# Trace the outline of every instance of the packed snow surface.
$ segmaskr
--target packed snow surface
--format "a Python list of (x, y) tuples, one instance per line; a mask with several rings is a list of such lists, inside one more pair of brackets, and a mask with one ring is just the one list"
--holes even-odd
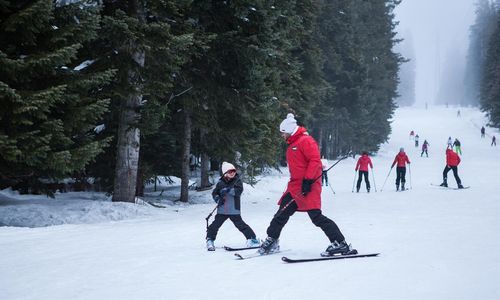
[[(330, 186), (323, 187), (323, 212), (337, 223), (348, 241), (361, 253), (381, 252), (380, 257), (295, 264), (282, 263), (281, 255), (293, 258), (316, 257), (328, 246), (328, 240), (321, 230), (313, 225), (305, 213), (296, 213), (287, 224), (280, 237), (282, 253), (241, 261), (219, 247), (214, 253), (205, 251), (206, 217), (214, 207), (209, 191), (199, 192), (191, 191), (190, 203), (184, 204), (174, 201), (179, 195), (179, 181), (160, 184), (157, 192), (150, 191), (144, 201), (159, 203), (165, 208), (158, 208), (143, 204), (112, 203), (103, 193), (58, 193), (55, 200), (42, 196), (20, 195), (10, 190), (0, 191), (0, 255), (0, 299), (313, 299), (472, 299), (491, 300), (500, 298), (500, 198), (498, 185), (500, 176), (500, 147), (490, 147), (492, 134), (500, 137), (499, 131), (486, 127), (487, 138), (480, 138), (480, 127), (487, 123), (485, 116), (474, 108), (460, 108), (462, 117), (457, 117), (457, 108), (432, 107), (427, 110), (414, 108), (398, 109), (394, 117), (390, 139), (372, 159), (375, 166), (369, 180), (377, 187), (367, 194), (363, 183), (360, 193), (352, 193), (356, 159), (345, 159), (329, 172)], [(266, 229), (277, 208), (276, 204), (288, 181), (288, 172), (284, 168), (282, 173), (272, 172), (262, 177), (254, 187), (246, 185), (242, 198), (242, 217), (261, 238), (266, 238)], [(459, 173), (466, 190), (446, 189), (430, 185), (442, 183), (446, 143), (449, 136), (461, 140), (463, 153)], [(391, 164), (400, 147), (404, 147), (412, 163), (407, 172), (407, 192), (395, 192), (395, 168), (389, 173)], [(215, 246), (244, 246), (244, 237), (228, 220), (219, 231)], [(420, 157), (420, 150), (408, 136), (411, 130), (430, 143), (429, 157)], [(451, 171), (448, 182), (451, 187), (457, 187)]]

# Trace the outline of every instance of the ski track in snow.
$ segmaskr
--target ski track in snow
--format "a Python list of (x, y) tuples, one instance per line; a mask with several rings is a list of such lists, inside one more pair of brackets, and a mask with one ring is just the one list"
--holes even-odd
[[(396, 111), (389, 142), (383, 145), (377, 155), (373, 157), (375, 181), (378, 192), (365, 193), (363, 182), (360, 194), (352, 193), (355, 159), (347, 159), (329, 171), (329, 180), (335, 193), (328, 187), (323, 188), (323, 212), (337, 223), (349, 242), (361, 253), (381, 252), (380, 257), (295, 264), (282, 263), (280, 254), (242, 261), (235, 259), (234, 254), (219, 248), (214, 252), (205, 251), (205, 218), (214, 206), (209, 191), (192, 193), (191, 204), (174, 204), (165, 200), (177, 192), (172, 186), (160, 198), (159, 193), (151, 194), (151, 199), (163, 199), (164, 209), (108, 202), (102, 194), (76, 193), (60, 194), (56, 200), (31, 196), (20, 196), (6, 190), (0, 192), (0, 223), (26, 227), (0, 227), (0, 299), (335, 299), (500, 299), (500, 199), (498, 188), (500, 173), (500, 147), (490, 147), (491, 138), (481, 139), (478, 126), (487, 123), (484, 115), (476, 109), (461, 107), (461, 118), (456, 117), (457, 108), (430, 107), (431, 109), (403, 108)], [(285, 169), (283, 174), (272, 172), (253, 187), (246, 185), (242, 198), (242, 217), (261, 238), (265, 238), (265, 231), (277, 207), (276, 203), (287, 183), (288, 174)], [(280, 238), (281, 249), (290, 249), (285, 255), (290, 258), (315, 257), (328, 246), (328, 241), (322, 232), (312, 224), (305, 213), (296, 213), (284, 229)], [(463, 184), (472, 187), (466, 190), (447, 190), (431, 186), (440, 183), (445, 162), (445, 149), (448, 136), (460, 138), (463, 153), (459, 171)], [(412, 163), (407, 174), (407, 186), (412, 190), (402, 193), (394, 192), (395, 168), (381, 193), (380, 190), (399, 147), (404, 147)], [(216, 246), (244, 246), (244, 236), (228, 220), (219, 231)], [(411, 130), (430, 143), (429, 158), (420, 157), (420, 151), (408, 137)], [(487, 133), (500, 137), (499, 131), (487, 127)], [(450, 171), (448, 182), (450, 186), (457, 186)]]

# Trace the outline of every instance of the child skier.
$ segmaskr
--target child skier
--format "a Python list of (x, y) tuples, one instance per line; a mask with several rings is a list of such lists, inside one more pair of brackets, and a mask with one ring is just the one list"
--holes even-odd
[(322, 186), (326, 184), (327, 187), (328, 185), (328, 176), (327, 172), (328, 162), (324, 157), (321, 159), (322, 167)]
[(368, 194), (370, 191), (370, 184), (368, 176), (368, 166), (370, 166), (373, 170), (373, 165), (371, 160), (366, 151), (364, 151), (363, 153), (362, 151), (362, 155), (358, 160), (355, 169), (356, 172), (359, 169), (358, 179), (356, 187), (358, 189), (355, 191), (359, 192), (360, 186), (361, 186), (362, 176), (364, 176), (366, 186)]
[(217, 213), (213, 222), (207, 229), (206, 243), (208, 251), (215, 251), (214, 241), (216, 238), (217, 232), (224, 222), (229, 218), (239, 231), (243, 233), (247, 240), (247, 247), (255, 247), (260, 245), (253, 230), (242, 219), (240, 210), (241, 204), (240, 197), (243, 191), (243, 186), (239, 174), (237, 174), (235, 167), (231, 163), (223, 162), (222, 167), (222, 172), (223, 174), (212, 193), (213, 200), (218, 204)]
[(414, 139), (415, 141), (415, 147), (417, 148), (419, 145), (419, 136), (420, 135), (416, 134)]
[(393, 168), (395, 164), (397, 164), (396, 173), (397, 174), (396, 181), (396, 190), (399, 191), (400, 181), (401, 183), (401, 190), (404, 191), (405, 189), (405, 185), (406, 163), (410, 164), (408, 157), (404, 151), (404, 147), (401, 147), (399, 152), (396, 156), (391, 166), (391, 170)]
[(453, 141), (453, 145), (455, 148), (455, 152), (458, 154), (462, 155), (461, 146), (461, 145), (460, 141), (456, 138), (454, 142)]

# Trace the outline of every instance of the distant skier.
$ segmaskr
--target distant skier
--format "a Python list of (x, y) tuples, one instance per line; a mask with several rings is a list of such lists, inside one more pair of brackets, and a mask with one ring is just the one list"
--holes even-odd
[(306, 212), (314, 225), (321, 228), (331, 243), (324, 252), (320, 256), (331, 256), (337, 254), (348, 254), (354, 251), (346, 241), (343, 235), (335, 222), (322, 214), (321, 207), (321, 192), (322, 188), (320, 182), (316, 180), (321, 176), (322, 169), (319, 149), (317, 144), (313, 137), (309, 135), (304, 127), (298, 126), (293, 114), (289, 113), (286, 119), (282, 121), (279, 127), (280, 133), (282, 137), (288, 145), (286, 152), (286, 158), (289, 166), (290, 178), (286, 190), (279, 201), (279, 208), (271, 221), (267, 231), (268, 236), (263, 242), (258, 251), (261, 255), (270, 254), (279, 250), (279, 238), (282, 230), (292, 215), (297, 211)]
[(453, 142), (451, 136), (448, 138), (447, 145), (448, 148), (452, 148), (453, 146)]
[(409, 135), (409, 139), (411, 140), (415, 138), (414, 137), (415, 134), (413, 130), (412, 129)]
[(206, 243), (208, 251), (214, 251), (215, 247), (214, 243), (219, 229), (227, 219), (230, 219), (239, 231), (243, 233), (247, 240), (247, 247), (255, 247), (260, 245), (252, 228), (243, 221), (240, 210), (241, 204), (240, 198), (243, 191), (243, 185), (239, 175), (236, 171), (236, 169), (233, 164), (227, 162), (223, 162), (222, 167), (222, 175), (212, 192), (212, 196), (215, 202), (218, 204), (217, 213), (214, 220), (207, 229)]
[(356, 187), (358, 193), (361, 185), (362, 177), (364, 176), (366, 187), (368, 194), (370, 191), (370, 185), (368, 173), (369, 169), (369, 165), (373, 170), (373, 165), (371, 160), (366, 151), (364, 151), (361, 156), (358, 160), (355, 168), (355, 172), (359, 170), (358, 177), (358, 179)]
[(496, 136), (494, 135), (493, 134), (492, 139), (491, 146), (496, 146)]
[(458, 165), (459, 165), (461, 161), (460, 156), (451, 149), (447, 147), (446, 152), (446, 165), (443, 171), (443, 183), (439, 186), (448, 187), (447, 180), (447, 175), (450, 170), (453, 170), (453, 174), (457, 183), (459, 189), (463, 188), (461, 181), (458, 175)]
[(404, 191), (405, 189), (405, 185), (406, 163), (410, 164), (408, 157), (404, 151), (404, 147), (401, 147), (399, 152), (396, 156), (391, 166), (391, 170), (397, 163), (396, 172), (397, 175), (396, 180), (396, 190), (399, 191), (400, 181), (401, 183), (401, 190)]
[(324, 157), (321, 159), (322, 167), (322, 186), (324, 185), (328, 186), (328, 176), (327, 172), (328, 162)]
[(424, 141), (422, 145), (422, 149), (421, 156), (422, 157), (425, 152), (426, 156), (427, 158), (428, 156), (428, 148), (430, 144), (425, 140)]
[(458, 154), (462, 155), (461, 146), (461, 145), (460, 141), (456, 138), (454, 142), (453, 143), (453, 147), (455, 148), (455, 152)]
[(457, 117), (461, 117), (461, 113), (459, 108), (457, 112)]
[(419, 136), (417, 133), (415, 136), (415, 147), (418, 147), (419, 145)]
[(484, 138), (485, 136), (485, 128), (486, 127), (482, 126), (481, 131), (481, 138)]

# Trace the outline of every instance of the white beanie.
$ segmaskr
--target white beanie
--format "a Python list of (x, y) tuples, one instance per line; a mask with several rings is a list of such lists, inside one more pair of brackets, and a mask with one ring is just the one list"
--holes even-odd
[(223, 162), (222, 165), (222, 169), (221, 167), (222, 173), (222, 174), (226, 174), (228, 171), (232, 170), (236, 170), (236, 169), (233, 164), (227, 162)]
[(292, 113), (288, 113), (290, 114), (287, 114), (287, 118), (282, 121), (280, 125), (280, 132), (284, 133), (293, 134), (293, 133), (297, 127), (297, 122), (295, 119), (293, 114)]

